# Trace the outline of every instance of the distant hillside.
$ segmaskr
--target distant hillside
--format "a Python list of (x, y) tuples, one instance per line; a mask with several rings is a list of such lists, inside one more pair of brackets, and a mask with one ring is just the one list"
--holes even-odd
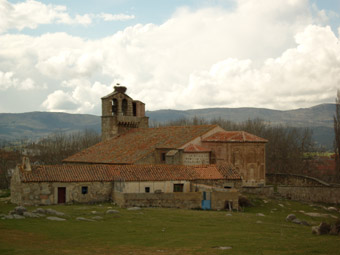
[(21, 113), (17, 114), (5, 113), (0, 114), (0, 139), (5, 140), (14, 140), (24, 138), (32, 139), (34, 140), (55, 132), (69, 132), (80, 131), (86, 129), (91, 129), (100, 132), (100, 117), (86, 114), (73, 114), (50, 112), (29, 112), (27, 113)]
[[(268, 122), (274, 125), (282, 124), (297, 127), (308, 127), (312, 129), (314, 133), (314, 139), (320, 144), (325, 146), (331, 150), (334, 136), (333, 129), (333, 115), (335, 111), (335, 104), (323, 104), (308, 108), (303, 108), (294, 110), (282, 111), (258, 108), (213, 108), (189, 110), (182, 111), (178, 110), (167, 110), (147, 111), (146, 115), (150, 117), (150, 122), (166, 122), (185, 118), (190, 119), (196, 117), (203, 118), (210, 120), (220, 118), (236, 122), (241, 122), (250, 119), (258, 118)], [(90, 129), (100, 132), (100, 117), (95, 115), (58, 113), (48, 112), (28, 112), (30, 113), (10, 114), (6, 113), (0, 114), (0, 140), (11, 140), (23, 138), (27, 138), (36, 139), (57, 131), (68, 132)]]

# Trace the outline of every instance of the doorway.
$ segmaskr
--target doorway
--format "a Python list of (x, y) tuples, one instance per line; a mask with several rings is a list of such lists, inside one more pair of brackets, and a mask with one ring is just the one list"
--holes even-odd
[(58, 187), (58, 204), (64, 204), (66, 201), (66, 187)]

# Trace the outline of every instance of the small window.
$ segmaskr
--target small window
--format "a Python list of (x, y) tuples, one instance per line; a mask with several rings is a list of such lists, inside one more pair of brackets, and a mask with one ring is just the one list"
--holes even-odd
[(88, 187), (87, 186), (83, 186), (82, 189), (82, 194), (87, 194), (88, 192)]
[(145, 187), (145, 193), (150, 193), (150, 187)]
[(174, 184), (174, 192), (183, 192), (183, 190), (184, 184)]
[(161, 154), (161, 161), (164, 162), (166, 161), (166, 153), (164, 152), (162, 153)]

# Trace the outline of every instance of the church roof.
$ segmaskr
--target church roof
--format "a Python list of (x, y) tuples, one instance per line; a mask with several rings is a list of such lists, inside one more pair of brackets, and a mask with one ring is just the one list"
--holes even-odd
[(267, 140), (249, 133), (242, 131), (221, 131), (223, 132), (218, 132), (210, 136), (203, 139), (202, 141), (205, 142), (236, 142), (238, 143), (243, 142), (260, 143), (264, 143), (268, 142)]
[(184, 152), (189, 153), (195, 153), (210, 152), (211, 150), (195, 144), (192, 144), (188, 145), (188, 146), (184, 148)]
[(177, 126), (153, 128), (141, 128), (133, 129), (123, 134), (117, 136), (106, 141), (101, 142), (91, 147), (73, 155), (65, 159), (64, 162), (81, 163), (93, 163), (116, 164), (131, 164), (143, 158), (154, 151), (157, 148), (166, 148), (171, 149), (178, 148), (203, 135), (218, 126), (216, 125), (199, 125), (195, 126)]
[(24, 182), (85, 182), (102, 181), (106, 182), (115, 181), (156, 181), (195, 180), (202, 180), (237, 179), (241, 179), (240, 175), (234, 170), (226, 175), (224, 172), (220, 171), (219, 167), (215, 165), (203, 166), (164, 165), (123, 165), (71, 164), (66, 164), (64, 165), (48, 165), (34, 166), (32, 171), (20, 171), (21, 180)]

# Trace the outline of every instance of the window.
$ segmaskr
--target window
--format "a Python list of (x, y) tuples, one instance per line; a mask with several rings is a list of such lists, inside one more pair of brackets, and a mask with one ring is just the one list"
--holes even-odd
[(128, 103), (126, 99), (123, 99), (122, 102), (122, 111), (124, 116), (127, 116), (128, 107)]
[(83, 193), (84, 195), (88, 193), (88, 187), (87, 186), (83, 186), (81, 190), (82, 191), (82, 195)]
[(113, 116), (117, 115), (118, 107), (118, 103), (117, 99), (113, 99), (112, 102), (112, 114)]
[(145, 187), (145, 193), (150, 193), (150, 187)]
[(164, 152), (162, 153), (161, 154), (161, 162), (165, 162), (166, 160), (166, 153)]
[(174, 192), (183, 192), (183, 190), (184, 184), (174, 184)]

